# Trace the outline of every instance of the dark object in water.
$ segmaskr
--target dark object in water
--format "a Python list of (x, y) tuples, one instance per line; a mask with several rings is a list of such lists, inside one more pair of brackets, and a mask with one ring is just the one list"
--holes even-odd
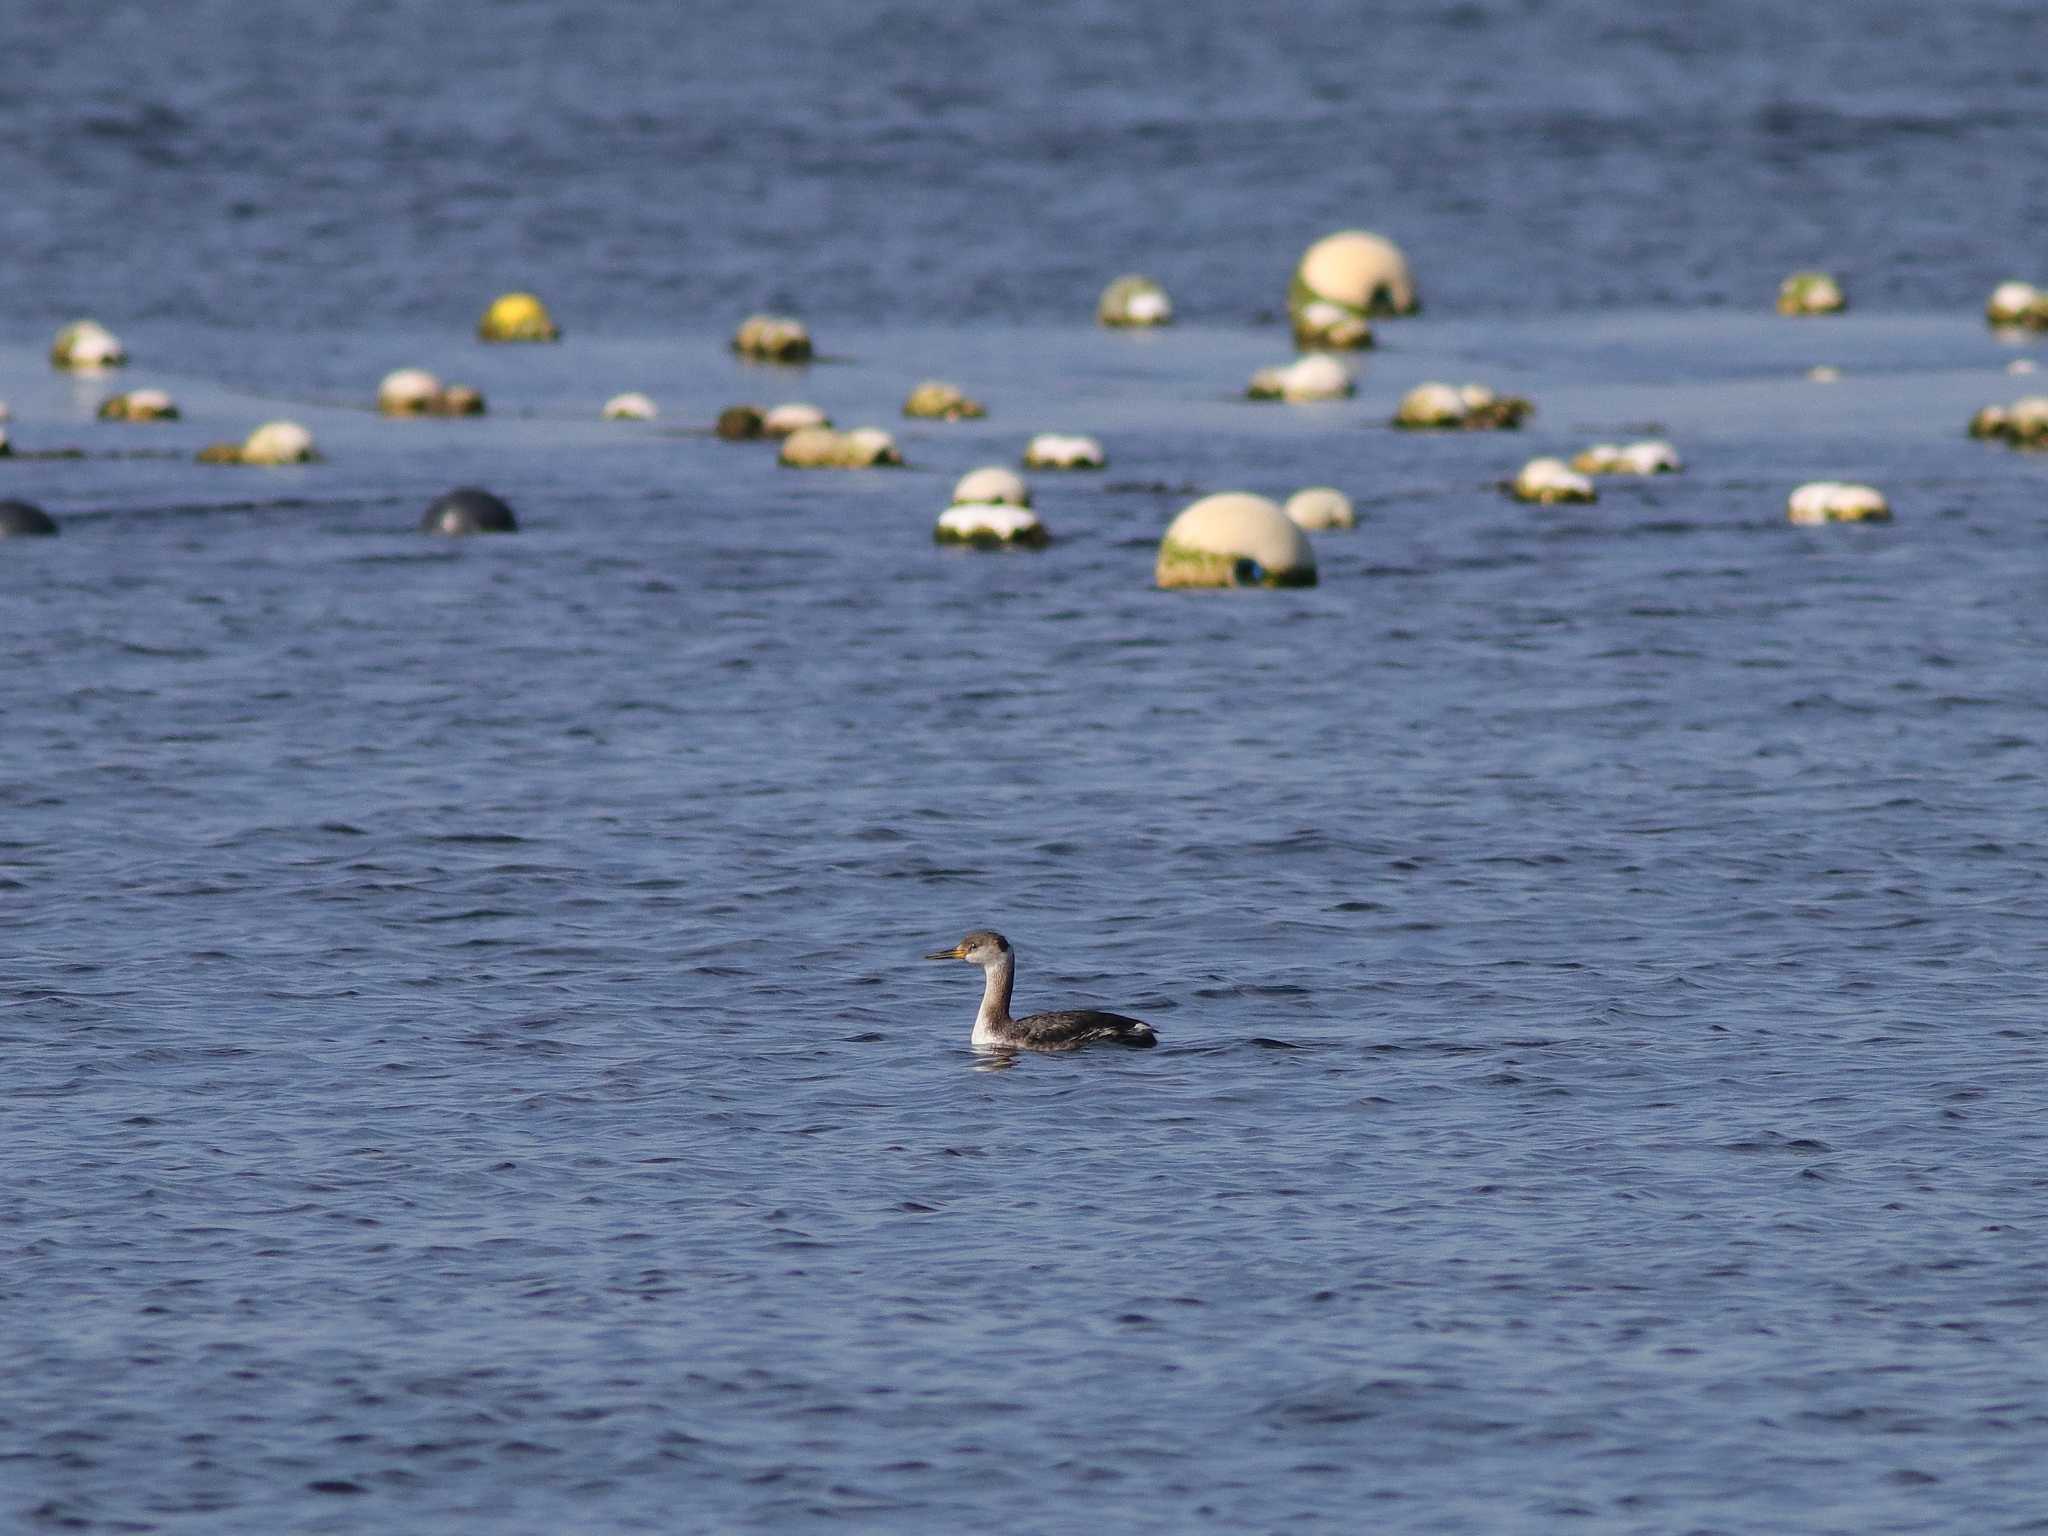
[(517, 522), (511, 509), (504, 501), (487, 491), (472, 487), (462, 487), (445, 494), (430, 504), (421, 522), (422, 531), (449, 536), (458, 536), (486, 533), (509, 533), (517, 530)]
[(43, 536), (56, 535), (59, 531), (57, 523), (38, 507), (26, 502), (8, 499), (0, 501), (0, 538), (23, 536)]
[(764, 418), (760, 410), (750, 405), (735, 405), (722, 410), (715, 425), (716, 434), (721, 438), (729, 440), (747, 440), (763, 436)]

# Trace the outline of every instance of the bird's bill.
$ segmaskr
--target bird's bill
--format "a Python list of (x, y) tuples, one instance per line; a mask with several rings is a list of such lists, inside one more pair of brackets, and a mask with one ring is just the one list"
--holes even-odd
[(928, 960), (954, 960), (964, 958), (962, 946), (957, 944), (951, 948), (941, 951), (928, 953), (923, 957)]

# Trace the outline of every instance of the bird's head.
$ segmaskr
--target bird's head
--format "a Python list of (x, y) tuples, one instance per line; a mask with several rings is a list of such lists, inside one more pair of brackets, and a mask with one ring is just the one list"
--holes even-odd
[(989, 930), (978, 930), (970, 933), (952, 948), (927, 954), (925, 958), (932, 960), (960, 960), (988, 968), (1010, 953), (1010, 945), (1003, 935)]

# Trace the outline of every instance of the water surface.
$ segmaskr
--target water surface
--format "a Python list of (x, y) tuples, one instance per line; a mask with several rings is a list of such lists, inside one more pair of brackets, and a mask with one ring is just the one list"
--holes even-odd
[[(626, 10), (512, 3), (470, 22), (414, 5), (209, 11), (175, 34), (136, 10), (21, 23), (4, 210), (13, 263), (0, 372), (17, 448), (0, 482), (63, 520), (60, 539), (0, 545), (0, 1317), (0, 1525), (92, 1531), (1264, 1530), (2025, 1531), (2044, 1506), (2042, 713), (2044, 461), (1963, 439), (1970, 411), (2030, 389), (1974, 314), (2040, 202), (2030, 11), (1986, 5), (1669, 21), (1587, 5), (1412, 8), (1366, 42), (1334, 6), (1275, 27), (1209, 8), (766, 9), (693, 27)], [(1287, 343), (1260, 322), (1306, 237), (1349, 221), (1386, 226), (1416, 253), (1431, 313), (1387, 328), (1353, 403), (1292, 409), (1233, 398)], [(1148, 582), (1158, 532), (1196, 493), (1342, 486), (1363, 524), (1315, 539), (1322, 584), (1286, 593), (1158, 594)], [(985, 924), (1017, 944), (1020, 1006), (1110, 1006), (1154, 1021), (1162, 1047), (975, 1070), (972, 972), (916, 959)], [(1102, 436), (1105, 473), (1033, 476), (1050, 550), (988, 557), (929, 543), (952, 479), (1052, 428)], [(701, 431), (722, 404), (798, 398), (900, 430), (904, 471), (803, 475)], [(1527, 456), (1657, 430), (1688, 466), (1574, 509), (1521, 508), (1496, 488)], [(98, 312), (187, 415), (159, 428), (92, 421), (106, 382), (51, 374), (41, 348), (73, 309)], [(1380, 424), (1422, 378), (1480, 379), (1536, 398), (1523, 433), (1408, 437)], [(483, 386), (483, 420), (387, 422), (363, 409), (383, 371), (410, 363)], [(1129, 265), (1166, 277), (1192, 323), (1160, 336), (1108, 336), (1085, 323), (1100, 282)], [(741, 310), (799, 299), (832, 363), (747, 369), (721, 346)], [(192, 451), (280, 414), (313, 428), (327, 462), (277, 472), (197, 466)], [(1900, 514), (1890, 527), (1788, 528), (1784, 495), (1821, 475), (1880, 483)], [(531, 281), (570, 329), (558, 348), (482, 349), (466, 333), (490, 292)], [(443, 544), (411, 531), (431, 496), (469, 481), (513, 502), (519, 536)], [(1850, 274), (1862, 313), (1809, 323), (1760, 314), (1784, 269), (1825, 257)], [(897, 404), (927, 374), (955, 379), (991, 406), (981, 423), (902, 423)], [(594, 419), (625, 388), (662, 401), (651, 427)]]

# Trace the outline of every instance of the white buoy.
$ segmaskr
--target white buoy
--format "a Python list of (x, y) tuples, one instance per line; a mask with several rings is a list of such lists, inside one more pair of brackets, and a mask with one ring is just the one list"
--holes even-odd
[(1403, 396), (1397, 408), (1394, 425), (1411, 428), (1441, 428), (1462, 426), (1469, 412), (1461, 392), (1453, 386), (1433, 381), (1418, 385)]
[(1409, 430), (1513, 430), (1535, 407), (1524, 397), (1497, 394), (1486, 386), (1471, 384), (1456, 387), (1433, 381), (1413, 388), (1399, 403), (1392, 425)]
[(756, 360), (778, 362), (800, 362), (809, 360), (813, 355), (812, 338), (803, 323), (791, 317), (757, 314), (744, 320), (733, 337), (731, 347), (738, 355)]
[(115, 395), (102, 402), (97, 413), (101, 419), (134, 422), (153, 422), (179, 419), (180, 412), (172, 397), (162, 389), (146, 388)]
[(1677, 472), (1682, 466), (1673, 445), (1663, 440), (1641, 440), (1624, 445), (1606, 443), (1593, 445), (1574, 456), (1570, 463), (1572, 469), (1583, 474), (1596, 475), (1649, 475)]
[(987, 412), (983, 405), (967, 396), (958, 387), (944, 381), (927, 380), (914, 387), (906, 399), (902, 408), (905, 417), (950, 420), (985, 418)]
[(1592, 480), (1555, 457), (1540, 457), (1528, 461), (1518, 473), (1509, 488), (1512, 495), (1522, 501), (1541, 504), (1590, 503), (1598, 498)]
[(957, 482), (952, 494), (952, 503), (956, 505), (971, 504), (1004, 505), (1023, 508), (1031, 507), (1032, 497), (1028, 483), (1012, 470), (999, 466), (985, 466), (968, 472)]
[(983, 547), (1014, 545), (1042, 548), (1051, 538), (1038, 518), (1027, 508), (1013, 505), (986, 503), (955, 504), (940, 515), (935, 530), (935, 540), (942, 543), (960, 543)]
[(1247, 397), (1257, 400), (1280, 400), (1291, 403), (1322, 402), (1346, 398), (1355, 391), (1355, 381), (1351, 370), (1335, 358), (1323, 353), (1315, 353), (1300, 358), (1292, 364), (1262, 369), (1254, 373), (1247, 388)]
[(1151, 327), (1170, 323), (1173, 317), (1173, 306), (1164, 288), (1150, 277), (1133, 274), (1119, 277), (1106, 287), (1099, 299), (1097, 315), (1100, 324), (1111, 327)]
[(312, 435), (302, 426), (292, 421), (273, 421), (260, 426), (251, 433), (241, 447), (241, 462), (254, 465), (281, 465), (308, 462), (316, 458), (317, 453)]
[(1205, 497), (1183, 510), (1167, 529), (1159, 548), (1154, 580), (1161, 588), (1249, 586), (1304, 586), (1316, 583), (1316, 567), (1312, 550), (1302, 530), (1272, 500), (1248, 493), (1224, 493)]
[(1302, 256), (1289, 288), (1289, 311), (1298, 345), (1356, 347), (1372, 344), (1369, 315), (1411, 315), (1420, 305), (1406, 255), (1392, 242), (1372, 232), (1354, 229), (1338, 232), (1313, 243)]
[(1305, 531), (1351, 528), (1356, 525), (1356, 514), (1351, 500), (1341, 491), (1328, 487), (1307, 487), (1293, 493), (1282, 508), (1287, 517)]
[(778, 461), (788, 467), (849, 469), (902, 466), (903, 460), (891, 434), (879, 429), (861, 428), (842, 433), (821, 425), (798, 428), (784, 439)]
[(650, 421), (657, 418), (658, 410), (653, 400), (643, 393), (629, 392), (616, 395), (607, 401), (602, 408), (601, 417), (608, 420)]
[(61, 369), (88, 371), (123, 365), (127, 360), (125, 350), (117, 337), (96, 321), (85, 319), (69, 323), (60, 329), (53, 341), (50, 354), (52, 364)]
[(1840, 313), (1846, 308), (1846, 297), (1838, 280), (1828, 273), (1817, 271), (1800, 271), (1789, 276), (1781, 283), (1776, 305), (1779, 314), (1799, 316)]
[(1803, 484), (1791, 494), (1788, 503), (1788, 520), (1795, 524), (1812, 525), (1834, 522), (1884, 521), (1891, 518), (1891, 508), (1882, 493), (1869, 485), (1825, 481)]
[(1023, 457), (1024, 467), (1031, 468), (1075, 470), (1100, 469), (1106, 466), (1106, 457), (1099, 442), (1093, 437), (1045, 433), (1033, 437), (1027, 445)]
[(773, 407), (762, 417), (761, 432), (765, 437), (781, 439), (804, 427), (828, 427), (832, 424), (825, 412), (813, 405), (792, 401)]
[(382, 413), (391, 415), (424, 414), (431, 412), (442, 390), (441, 380), (433, 374), (420, 368), (400, 368), (387, 374), (378, 386), (377, 405)]
[(1986, 304), (1986, 318), (1993, 326), (2028, 326), (2039, 329), (2048, 327), (2048, 295), (2031, 283), (2020, 281), (2006, 281), (1995, 287)]

